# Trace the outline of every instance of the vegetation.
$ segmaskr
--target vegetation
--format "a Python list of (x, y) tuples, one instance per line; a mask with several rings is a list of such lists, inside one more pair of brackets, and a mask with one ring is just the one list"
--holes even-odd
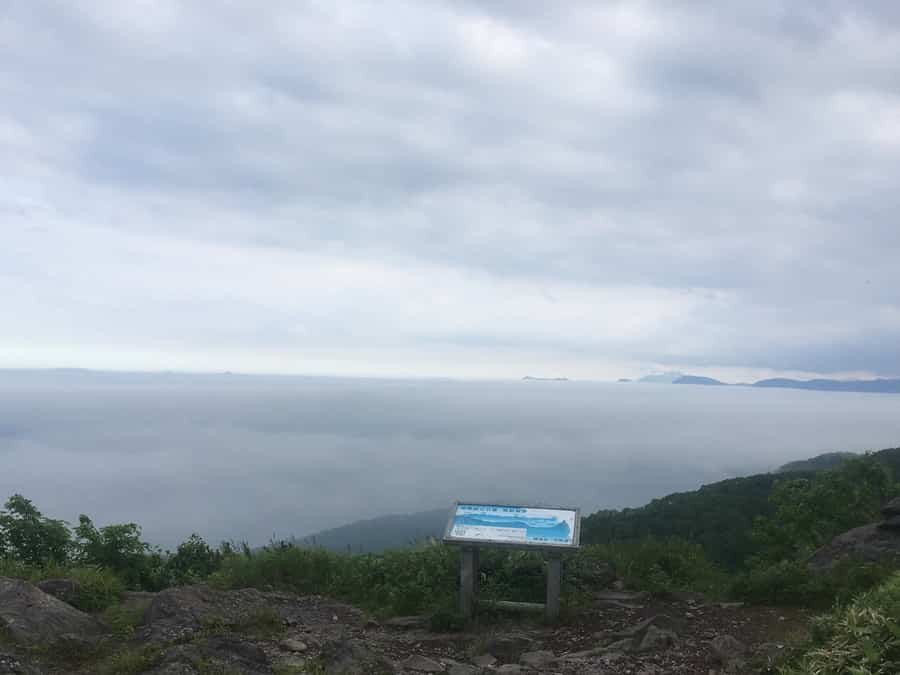
[[(843, 459), (831, 469), (810, 473), (784, 473), (731, 480), (651, 502), (641, 509), (599, 512), (583, 520), (583, 548), (566, 558), (564, 597), (572, 608), (617, 578), (631, 588), (658, 594), (686, 590), (758, 603), (839, 609), (816, 625), (816, 640), (808, 654), (783, 667), (783, 675), (899, 672), (900, 644), (900, 576), (887, 566), (847, 559), (826, 572), (811, 574), (806, 562), (812, 552), (842, 531), (876, 520), (882, 504), (900, 492), (893, 473), (900, 465), (900, 449)], [(166, 553), (142, 541), (140, 527), (132, 523), (97, 526), (84, 514), (75, 527), (46, 517), (25, 497), (13, 494), (0, 511), (0, 576), (14, 576), (37, 581), (61, 577), (74, 580), (71, 603), (85, 611), (96, 612), (118, 637), (128, 639), (141, 619), (142, 608), (120, 603), (125, 590), (158, 590), (168, 586), (206, 581), (221, 588), (277, 589), (340, 598), (382, 616), (428, 613), (433, 627), (446, 630), (462, 627), (456, 608), (459, 550), (426, 542), (418, 547), (358, 555), (277, 542), (258, 550), (226, 544), (213, 548), (196, 534)], [(491, 550), (482, 552), (480, 590), (482, 598), (541, 602), (543, 595), (544, 561), (538, 553)], [(98, 672), (137, 672), (158, 657), (149, 650), (125, 650), (109, 656)], [(263, 613), (249, 617), (240, 630), (263, 636), (277, 636), (284, 626), (276, 615)], [(213, 621), (204, 629), (211, 633), (224, 629)]]
[(876, 589), (862, 594), (849, 604), (838, 608), (831, 614), (817, 620), (814, 625), (813, 642), (806, 654), (793, 663), (782, 667), (780, 675), (891, 675), (900, 672), (900, 572)]
[[(710, 560), (727, 571), (736, 572), (748, 568), (767, 545), (752, 533), (759, 518), (771, 519), (778, 508), (777, 498), (771, 499), (775, 486), (780, 485), (785, 492), (794, 481), (818, 481), (821, 475), (839, 473), (847, 469), (846, 462), (826, 463), (831, 471), (792, 472), (791, 465), (785, 465), (779, 473), (757, 475), (726, 480), (704, 486), (695, 491), (673, 494), (652, 501), (642, 508), (600, 511), (584, 518), (582, 524), (582, 542), (588, 544), (603, 544), (641, 541), (649, 537), (659, 539), (676, 538), (700, 545)], [(878, 465), (886, 470), (889, 476), (900, 477), (900, 447), (848, 459), (850, 464)], [(852, 522), (858, 525), (872, 520), (871, 508), (860, 509), (858, 501), (846, 508), (842, 523)], [(821, 503), (816, 503), (810, 521), (828, 517)], [(813, 460), (800, 465), (819, 469), (824, 465)], [(834, 526), (825, 526), (820, 532), (833, 532)], [(841, 505), (843, 497), (838, 496), (836, 505)]]

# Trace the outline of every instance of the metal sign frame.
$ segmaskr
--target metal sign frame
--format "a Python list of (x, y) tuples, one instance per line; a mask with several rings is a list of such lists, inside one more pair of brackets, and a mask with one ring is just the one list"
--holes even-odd
[[(458, 500), (453, 503), (443, 535), (443, 543), (450, 545), (481, 547), (491, 547), (524, 550), (555, 552), (580, 549), (581, 512), (580, 508), (541, 505), (535, 504), (516, 504)], [(457, 514), (458, 508), (460, 504), (476, 506), (495, 506), (503, 508), (524, 508), (569, 511), (575, 513), (572, 543), (558, 544), (546, 542), (536, 543), (523, 543), (454, 537), (450, 534)]]

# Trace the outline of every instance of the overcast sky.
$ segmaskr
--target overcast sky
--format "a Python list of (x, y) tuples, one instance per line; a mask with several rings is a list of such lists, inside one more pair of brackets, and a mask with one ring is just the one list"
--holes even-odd
[(0, 20), (0, 367), (82, 366), (95, 368), (511, 377), (527, 374), (595, 378), (629, 376), (670, 368), (740, 379), (774, 372), (900, 375), (900, 5), (893, 2), (582, 2), (231, 2), (6, 0)]

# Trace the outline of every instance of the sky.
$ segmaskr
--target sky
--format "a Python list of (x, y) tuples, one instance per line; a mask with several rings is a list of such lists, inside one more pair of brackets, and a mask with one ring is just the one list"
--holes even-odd
[(79, 367), (107, 369), (509, 378), (527, 375), (606, 379), (673, 369), (737, 380), (771, 375), (900, 376), (900, 190), (900, 6), (893, 2), (534, 2), (528, 1), (232, 2), (8, 0), (0, 16), (0, 368)]

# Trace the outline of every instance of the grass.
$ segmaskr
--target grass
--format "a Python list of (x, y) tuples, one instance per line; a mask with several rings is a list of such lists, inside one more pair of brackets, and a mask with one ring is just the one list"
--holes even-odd
[(126, 584), (117, 576), (108, 570), (94, 566), (62, 566), (51, 564), (41, 567), (31, 567), (12, 560), (0, 559), (0, 576), (24, 579), (34, 583), (49, 579), (68, 579), (76, 582), (76, 591), (71, 597), (65, 598), (68, 603), (85, 612), (99, 612), (119, 602), (124, 595)]
[(847, 605), (836, 609), (829, 615), (821, 617), (814, 622), (812, 643), (808, 651), (794, 662), (781, 667), (778, 672), (783, 675), (891, 675), (900, 672), (900, 573), (896, 573), (876, 589), (863, 593)]

